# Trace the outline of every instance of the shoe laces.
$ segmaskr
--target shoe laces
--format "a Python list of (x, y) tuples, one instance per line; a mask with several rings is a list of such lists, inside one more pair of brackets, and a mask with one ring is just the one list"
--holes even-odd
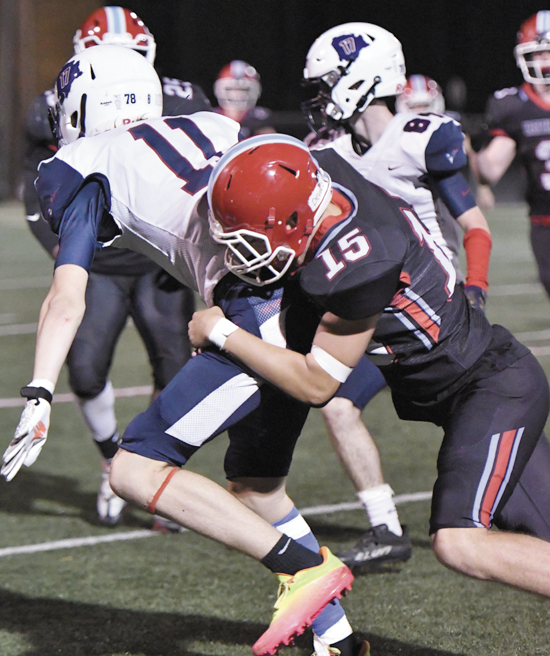
[(292, 575), (282, 574), (276, 574), (279, 581), (279, 585), (277, 595), (277, 599), (274, 606), (275, 610), (275, 614), (280, 608), (280, 607), (290, 590), (290, 587), (294, 580), (294, 578)]

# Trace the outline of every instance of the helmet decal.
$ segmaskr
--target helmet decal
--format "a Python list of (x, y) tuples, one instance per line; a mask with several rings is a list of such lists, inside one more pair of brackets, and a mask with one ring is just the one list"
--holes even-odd
[(332, 45), (339, 55), (340, 60), (346, 60), (344, 61), (354, 60), (362, 49), (367, 47), (371, 44), (365, 42), (365, 41), (361, 35), (356, 35), (351, 34), (335, 37), (332, 41)]
[(80, 68), (80, 62), (78, 61), (69, 60), (58, 76), (56, 84), (59, 103), (62, 102), (68, 95), (74, 81), (83, 75), (83, 74)]

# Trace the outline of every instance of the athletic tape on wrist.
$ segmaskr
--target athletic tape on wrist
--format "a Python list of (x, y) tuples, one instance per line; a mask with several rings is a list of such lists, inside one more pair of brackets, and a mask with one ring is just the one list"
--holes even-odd
[(311, 349), (311, 354), (318, 364), (331, 376), (340, 383), (344, 383), (347, 379), (353, 370), (353, 368), (346, 366), (324, 350), (320, 346), (313, 345)]
[(238, 326), (226, 318), (220, 318), (212, 330), (208, 337), (209, 341), (216, 345), (219, 349), (223, 349), (228, 336), (238, 329)]

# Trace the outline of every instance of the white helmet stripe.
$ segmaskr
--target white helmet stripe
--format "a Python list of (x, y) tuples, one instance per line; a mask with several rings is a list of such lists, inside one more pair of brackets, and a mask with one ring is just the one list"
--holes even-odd
[(428, 91), (425, 81), (425, 77), (422, 75), (415, 75), (417, 74), (409, 76), (409, 81), (410, 85), (414, 92), (424, 92), (424, 93)]
[(536, 30), (537, 34), (544, 33), (550, 31), (550, 11), (546, 10), (542, 10), (537, 13), (536, 20)]
[(107, 20), (107, 31), (117, 34), (122, 34), (127, 33), (125, 15), (121, 6), (108, 6), (104, 7)]

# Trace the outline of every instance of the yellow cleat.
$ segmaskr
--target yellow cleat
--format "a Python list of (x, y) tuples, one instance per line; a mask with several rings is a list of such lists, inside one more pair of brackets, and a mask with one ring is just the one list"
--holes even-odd
[(350, 590), (354, 578), (349, 568), (333, 555), (327, 547), (321, 547), (320, 552), (324, 560), (320, 565), (302, 570), (293, 575), (278, 574), (279, 590), (272, 621), (268, 629), (253, 646), (252, 650), (255, 656), (264, 656), (275, 654), (280, 646), (288, 645), (293, 637), (302, 633), (332, 600), (341, 598), (344, 591)]

